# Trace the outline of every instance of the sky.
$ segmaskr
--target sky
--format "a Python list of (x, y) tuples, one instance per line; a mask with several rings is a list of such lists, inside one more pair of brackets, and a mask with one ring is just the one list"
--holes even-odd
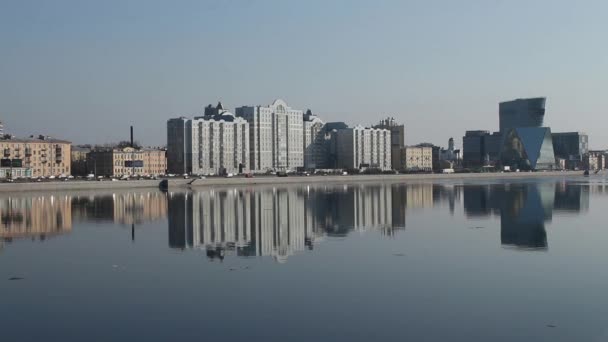
[(555, 131), (584, 131), (590, 135), (590, 148), (608, 148), (606, 104), (608, 80), (608, 1), (518, 0), (451, 0), (389, 1), (323, 0), (289, 1), (285, 0), (199, 1), (111, 0), (97, 1), (75, 0), (0, 0), (0, 117), (6, 131), (16, 135), (45, 134), (79, 143), (102, 143), (129, 139), (129, 125), (135, 125), (135, 139), (146, 145), (157, 146), (166, 144), (166, 120), (172, 117), (198, 115), (207, 104), (221, 102), (230, 109), (244, 105), (266, 105), (281, 97), (293, 108), (312, 111), (326, 121), (344, 121), (349, 124), (371, 125), (389, 115), (406, 125), (406, 144), (431, 142), (445, 147), (450, 136), (460, 147), (466, 129), (498, 130), (498, 102), (517, 98), (547, 96), (545, 124)]

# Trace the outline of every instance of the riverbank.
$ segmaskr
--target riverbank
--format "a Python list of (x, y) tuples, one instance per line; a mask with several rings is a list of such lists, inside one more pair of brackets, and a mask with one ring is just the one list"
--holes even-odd
[[(301, 184), (305, 185), (328, 184), (343, 184), (374, 183), (423, 182), (441, 180), (514, 179), (548, 177), (565, 177), (584, 176), (580, 170), (571, 172), (558, 172), (484, 173), (440, 174), (408, 174), (388, 175), (306, 176), (292, 176), (288, 177), (262, 176), (251, 178), (238, 177), (226, 178), (190, 179), (173, 178), (168, 180), (168, 190), (176, 190), (194, 188), (263, 185), (278, 185)], [(101, 189), (106, 190), (159, 188), (160, 180), (132, 180), (130, 181), (81, 181), (26, 183), (6, 183), (0, 184), (0, 193), (4, 193), (28, 191), (60, 191), (83, 190), (96, 190)]]

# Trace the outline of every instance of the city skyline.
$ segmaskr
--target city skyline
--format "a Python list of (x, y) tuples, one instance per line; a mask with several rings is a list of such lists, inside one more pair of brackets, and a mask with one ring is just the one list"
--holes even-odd
[[(273, 98), (282, 98), (295, 108), (310, 109), (327, 121), (344, 121), (351, 125), (374, 125), (378, 117), (391, 116), (408, 127), (406, 145), (426, 141), (443, 146), (449, 137), (460, 138), (473, 121), (478, 129), (497, 127), (497, 103), (508, 99), (542, 96), (549, 98), (547, 125), (557, 132), (584, 131), (590, 135), (593, 150), (608, 145), (602, 129), (604, 125), (602, 86), (605, 82), (606, 48), (597, 43), (608, 28), (602, 14), (608, 10), (608, 3), (587, 0), (582, 7), (564, 1), (506, 2), (383, 2), (379, 4), (355, 2), (317, 2), (302, 4), (290, 2), (197, 2), (178, 7), (148, 2), (90, 4), (68, 1), (50, 4), (7, 1), (0, 5), (0, 44), (5, 52), (0, 70), (0, 118), (7, 132), (20, 136), (42, 133), (80, 143), (99, 143), (125, 139), (130, 124), (136, 127), (136, 139), (146, 145), (165, 145), (164, 125), (167, 118), (201, 113), (206, 102), (221, 100), (231, 111), (242, 105), (265, 105)], [(253, 26), (246, 23), (254, 16), (261, 19)], [(203, 53), (211, 46), (222, 54)], [(513, 26), (512, 17), (518, 17), (518, 24)]]

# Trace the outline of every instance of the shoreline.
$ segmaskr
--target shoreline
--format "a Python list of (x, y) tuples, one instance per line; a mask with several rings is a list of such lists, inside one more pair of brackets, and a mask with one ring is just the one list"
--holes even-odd
[[(213, 187), (300, 184), (300, 185), (333, 184), (382, 183), (413, 182), (423, 182), (445, 180), (512, 179), (558, 177), (584, 177), (581, 171), (557, 171), (555, 172), (486, 173), (438, 174), (409, 174), (387, 175), (365, 175), (295, 176), (287, 177), (265, 176), (250, 178), (238, 177), (228, 178), (186, 179), (176, 178), (168, 179), (168, 190), (191, 189)], [(40, 191), (102, 190), (147, 189), (154, 188), (158, 190), (161, 180), (133, 180), (129, 181), (84, 181), (25, 183), (6, 183), (0, 184), (0, 193)]]

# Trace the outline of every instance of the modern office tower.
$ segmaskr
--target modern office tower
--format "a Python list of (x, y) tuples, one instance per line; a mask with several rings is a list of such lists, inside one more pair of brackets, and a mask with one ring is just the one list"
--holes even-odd
[(183, 174), (190, 173), (192, 169), (192, 137), (191, 120), (184, 117), (180, 117), (167, 120), (167, 172), (170, 174)]
[(510, 128), (504, 137), (504, 143), (501, 155), (501, 162), (503, 166), (509, 166), (513, 169), (528, 170), (551, 170), (556, 168), (555, 157), (550, 127), (521, 127), (519, 128)]
[(36, 137), (32, 136), (28, 138), (15, 138), (11, 136), (0, 139), (0, 152), (2, 155), (0, 166), (0, 178), (44, 177), (53, 176), (70, 175), (71, 171), (71, 143), (68, 141), (55, 139), (50, 137), (40, 135)]
[(502, 134), (506, 134), (509, 129), (524, 127), (542, 127), (544, 119), (546, 98), (542, 97), (537, 98), (519, 99), (511, 101), (503, 102), (499, 103), (499, 129)]
[(553, 133), (552, 135), (554, 151), (557, 158), (565, 159), (566, 169), (574, 169), (580, 167), (584, 155), (589, 151), (588, 142), (589, 142), (587, 134), (580, 132), (562, 132), (560, 133)]
[(408, 146), (401, 149), (401, 163), (405, 171), (433, 171), (433, 147), (429, 146)]
[(304, 116), (303, 127), (304, 131), (303, 135), (304, 147), (303, 145), (304, 157), (304, 168), (311, 169), (326, 168), (328, 154), (326, 141), (325, 137), (326, 133), (324, 128), (325, 124), (322, 120), (315, 115), (308, 109)]
[(131, 147), (117, 148), (97, 149), (88, 153), (86, 159), (87, 169), (96, 176), (118, 177), (125, 176), (137, 176), (160, 175), (165, 174), (167, 169), (166, 152), (164, 149), (160, 149), (144, 148), (138, 149)]
[(337, 130), (335, 134), (336, 151), (338, 168), (349, 169), (358, 169), (366, 167), (373, 168), (378, 168), (382, 170), (391, 170), (391, 133), (388, 129), (365, 128), (361, 126), (356, 127)]
[(249, 142), (249, 157), (250, 167), (252, 171), (262, 172), (274, 170), (294, 170), (304, 166), (304, 134), (303, 111), (290, 108), (283, 100), (278, 99), (268, 106), (245, 106), (236, 108), (236, 115), (246, 120), (249, 124), (250, 131)]
[(467, 131), (463, 139), (463, 148), (462, 159), (464, 167), (479, 167), (489, 165), (499, 160), (500, 158), (500, 154), (502, 138), (501, 134), (497, 132), (490, 134), (490, 131), (478, 130), (473, 131)]
[(212, 174), (242, 173), (249, 171), (249, 124), (243, 118), (235, 117), (230, 111), (226, 111), (220, 102), (216, 108), (209, 106), (205, 109), (205, 115), (191, 119), (182, 118), (170, 119), (167, 123), (167, 145), (168, 167), (169, 173)]
[(405, 144), (405, 126), (402, 124), (398, 124), (394, 118), (390, 117), (380, 121), (379, 124), (375, 125), (374, 128), (387, 129), (391, 131), (391, 160), (392, 168), (396, 170), (400, 170), (404, 168), (404, 165), (402, 164), (401, 151)]

